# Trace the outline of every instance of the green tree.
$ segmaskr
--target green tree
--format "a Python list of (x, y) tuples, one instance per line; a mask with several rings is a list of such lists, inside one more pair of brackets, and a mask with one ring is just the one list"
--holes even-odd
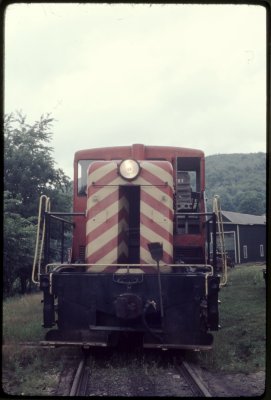
[(265, 213), (266, 207), (266, 153), (252, 153), (250, 154), (224, 154), (214, 155), (206, 157), (206, 192), (208, 200), (208, 210), (212, 210), (212, 198), (214, 194), (220, 195), (222, 208), (223, 210), (258, 215)]
[[(54, 120), (49, 115), (41, 116), (40, 120), (31, 125), (26, 123), (26, 117), (18, 112), (15, 114), (10, 114), (5, 117), (4, 132), (4, 189), (10, 192), (15, 199), (19, 194), (21, 199), (20, 214), (26, 218), (37, 214), (38, 200), (41, 194), (45, 194), (58, 201), (60, 196), (55, 194), (59, 191), (66, 195), (69, 191), (70, 185), (70, 180), (64, 173), (62, 169), (55, 168), (55, 162), (52, 156), (53, 149), (47, 144), (51, 141), (52, 135), (51, 127)], [(69, 201), (65, 203), (65, 208), (69, 207)], [(63, 197), (60, 202), (62, 207)], [(55, 204), (56, 208), (59, 205)]]
[(26, 124), (26, 117), (19, 112), (5, 116), (4, 127), (4, 290), (6, 294), (11, 294), (16, 280), (20, 280), (22, 293), (26, 290), (27, 282), (30, 282), (34, 251), (39, 198), (43, 194), (49, 196), (55, 209), (66, 211), (71, 211), (72, 186), (70, 180), (61, 169), (55, 168), (55, 162), (52, 156), (52, 147), (48, 146), (52, 136), (51, 126), (54, 120), (49, 115), (43, 116), (32, 125)]
[(3, 254), (4, 276), (4, 294), (11, 294), (14, 282), (18, 279), (20, 280), (22, 294), (26, 291), (27, 281), (30, 281), (33, 258), (34, 250), (35, 234), (36, 230), (35, 225), (30, 218), (27, 219), (18, 214), (17, 209), (19, 209), (21, 202), (20, 197), (12, 198), (7, 190), (4, 194), (4, 250)]
[[(236, 206), (238, 212), (244, 212), (250, 214), (258, 215), (266, 213), (265, 212), (265, 194), (256, 190), (251, 190), (240, 193), (238, 197), (238, 202)], [(244, 210), (246, 211), (241, 211)]]

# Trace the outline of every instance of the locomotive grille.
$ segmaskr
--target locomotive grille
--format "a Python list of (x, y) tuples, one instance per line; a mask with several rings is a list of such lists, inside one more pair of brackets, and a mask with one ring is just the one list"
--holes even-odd
[(85, 251), (86, 247), (84, 246), (79, 246), (79, 261), (84, 263), (85, 261)]

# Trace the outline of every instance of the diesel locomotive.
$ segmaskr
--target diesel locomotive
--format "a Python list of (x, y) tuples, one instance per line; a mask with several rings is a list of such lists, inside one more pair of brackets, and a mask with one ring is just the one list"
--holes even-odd
[[(92, 346), (113, 346), (130, 337), (136, 338), (143, 347), (150, 348), (211, 349), (213, 340), (212, 332), (219, 329), (218, 295), (221, 279), (216, 266), (216, 213), (206, 212), (204, 154), (201, 150), (164, 146), (146, 146), (141, 143), (130, 146), (111, 147), (82, 150), (75, 153), (74, 168), (73, 211), (69, 213), (51, 211), (49, 198), (41, 197), (36, 253), (32, 277), (43, 292), (43, 326), (48, 329), (45, 339), (50, 343)], [(56, 262), (51, 260), (51, 220), (57, 220), (62, 226), (62, 233), (60, 259)], [(72, 226), (72, 247), (66, 253), (63, 233), (67, 224)]]

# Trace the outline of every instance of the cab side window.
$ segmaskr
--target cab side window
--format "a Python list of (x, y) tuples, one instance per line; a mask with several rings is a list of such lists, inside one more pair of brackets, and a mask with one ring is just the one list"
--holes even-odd
[(95, 160), (79, 160), (78, 163), (78, 195), (81, 196), (86, 196), (87, 194), (87, 172), (89, 165)]

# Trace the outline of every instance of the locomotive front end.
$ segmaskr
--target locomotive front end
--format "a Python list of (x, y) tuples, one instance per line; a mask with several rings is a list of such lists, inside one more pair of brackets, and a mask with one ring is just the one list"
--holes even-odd
[[(209, 331), (218, 329), (218, 305), (219, 277), (214, 274), (213, 267), (206, 263), (191, 263), (180, 260), (174, 247), (176, 232), (176, 199), (175, 174), (171, 162), (164, 160), (140, 160), (131, 158), (121, 160), (95, 161), (90, 164), (87, 174), (87, 180), (85, 260), (80, 263), (61, 264), (41, 276), (41, 286), (44, 292), (44, 325), (48, 328), (56, 324), (58, 329), (49, 331), (46, 340), (61, 343), (83, 343), (90, 346), (105, 346), (119, 344), (124, 337), (137, 336), (143, 347), (210, 349), (212, 345), (213, 338)], [(207, 222), (200, 213), (197, 219), (202, 226)], [(183, 244), (180, 238), (177, 245)], [(187, 246), (187, 237), (183, 239)]]

